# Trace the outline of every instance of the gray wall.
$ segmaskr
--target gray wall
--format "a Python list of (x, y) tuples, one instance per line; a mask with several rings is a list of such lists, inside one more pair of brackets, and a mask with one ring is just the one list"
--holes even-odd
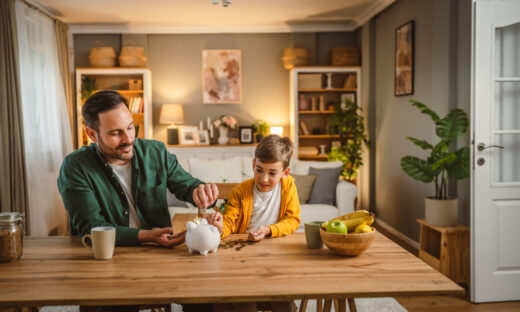
[[(281, 60), (285, 48), (290, 47), (291, 43), (308, 48), (312, 56), (311, 65), (330, 65), (330, 51), (332, 47), (359, 45), (359, 32), (344, 32), (339, 33), (258, 34), (165, 34), (135, 35), (90, 35), (78, 34), (74, 36), (75, 62), (76, 67), (88, 67), (88, 54), (91, 47), (95, 46), (95, 41), (100, 40), (114, 47), (119, 54), (121, 41), (130, 40), (144, 46), (147, 58), (147, 67), (152, 71), (152, 87), (154, 138), (165, 142), (166, 134), (166, 126), (158, 123), (161, 104), (169, 103), (179, 103), (183, 105), (186, 125), (198, 125), (200, 120), (206, 120), (208, 116), (213, 119), (223, 114), (235, 115), (241, 125), (249, 125), (261, 118), (272, 125), (283, 125), (287, 134), (289, 129), (289, 78), (288, 71), (284, 69)], [(201, 53), (202, 49), (240, 49), (242, 53), (243, 75), (242, 80), (243, 104), (202, 104), (201, 78)]]
[[(374, 167), (373, 184), (375, 188), (373, 205), (378, 219), (386, 223), (405, 235), (417, 241), (419, 237), (419, 227), (414, 220), (424, 217), (424, 197), (433, 194), (433, 184), (427, 184), (416, 181), (405, 174), (400, 167), (400, 160), (403, 156), (410, 155), (425, 157), (426, 153), (404, 138), (410, 135), (434, 143), (438, 142), (431, 119), (410, 104), (408, 99), (414, 99), (422, 102), (429, 106), (441, 116), (445, 116), (451, 108), (462, 107), (469, 115), (470, 79), (470, 1), (428, 0), (400, 0), (374, 18), (374, 61), (374, 84), (369, 87), (374, 88), (373, 94), (375, 119), (371, 129), (374, 141)], [(415, 60), (414, 95), (394, 97), (394, 53), (395, 29), (410, 20), (415, 20)], [(452, 183), (449, 193), (461, 197), (460, 222), (469, 223), (469, 181)], [(468, 138), (460, 139), (458, 144), (468, 144)], [(370, 25), (364, 25), (364, 31), (370, 31)]]

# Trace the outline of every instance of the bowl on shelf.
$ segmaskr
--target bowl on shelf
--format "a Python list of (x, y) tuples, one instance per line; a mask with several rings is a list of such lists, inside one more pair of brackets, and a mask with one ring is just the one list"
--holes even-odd
[(356, 256), (361, 254), (370, 247), (374, 239), (376, 231), (372, 226), (372, 232), (366, 233), (351, 233), (347, 234), (333, 233), (327, 232), (321, 228), (320, 233), (321, 238), (325, 245), (333, 252), (340, 255), (351, 256)]

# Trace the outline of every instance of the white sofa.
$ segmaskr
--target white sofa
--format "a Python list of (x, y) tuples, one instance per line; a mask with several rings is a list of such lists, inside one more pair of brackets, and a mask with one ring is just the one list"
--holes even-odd
[[(185, 159), (178, 159), (181, 166), (195, 177), (207, 182), (217, 183), (228, 182), (240, 182), (253, 177), (252, 157), (233, 157), (235, 158), (211, 160), (195, 158)], [(303, 223), (311, 221), (326, 221), (335, 217), (354, 211), (354, 204), (357, 194), (357, 188), (354, 184), (340, 180), (336, 186), (336, 206), (324, 204), (301, 204), (300, 216), (301, 222), (298, 231), (303, 231)], [(331, 168), (341, 166), (341, 162), (327, 162), (295, 160), (291, 162), (291, 173), (298, 175), (308, 175), (310, 167), (317, 168)], [(169, 210), (172, 217), (177, 213), (196, 213), (197, 209), (190, 205), (182, 207), (179, 201), (176, 201), (170, 193), (168, 196)]]

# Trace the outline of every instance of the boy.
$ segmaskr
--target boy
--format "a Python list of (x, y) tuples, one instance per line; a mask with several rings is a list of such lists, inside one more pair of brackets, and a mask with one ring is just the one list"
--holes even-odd
[[(259, 241), (266, 237), (276, 237), (291, 234), (298, 228), (300, 221), (300, 206), (296, 188), (293, 177), (289, 176), (290, 171), (289, 164), (293, 151), (293, 144), (289, 138), (282, 138), (277, 135), (269, 135), (260, 142), (255, 151), (255, 158), (253, 162), (254, 177), (241, 183), (232, 190), (224, 214), (214, 213), (208, 216), (208, 223), (217, 227), (223, 238), (233, 233), (248, 233), (248, 240)], [(213, 305), (213, 311), (258, 311), (255, 302), (250, 303), (218, 304)], [(274, 312), (281, 311), (296, 311), (295, 301), (269, 302), (269, 309)]]
[(248, 233), (248, 240), (259, 241), (266, 237), (276, 237), (291, 234), (298, 228), (300, 221), (300, 207), (296, 188), (293, 177), (289, 176), (290, 171), (289, 164), (293, 151), (293, 144), (289, 138), (282, 138), (277, 135), (269, 135), (260, 142), (255, 151), (255, 158), (253, 162), (254, 177), (241, 183), (232, 190), (223, 216), (219, 212), (208, 215), (208, 223), (217, 227), (223, 238), (233, 233)]

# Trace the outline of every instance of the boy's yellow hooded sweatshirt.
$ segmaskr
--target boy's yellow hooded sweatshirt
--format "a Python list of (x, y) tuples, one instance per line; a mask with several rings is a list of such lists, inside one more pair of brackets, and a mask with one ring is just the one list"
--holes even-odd
[[(253, 188), (256, 187), (253, 179), (249, 179), (239, 184), (231, 191), (223, 218), (223, 229), (222, 238), (234, 233), (246, 233), (251, 218), (253, 199)], [(289, 175), (285, 178), (281, 179), (281, 191), (280, 212), (278, 218), (278, 222), (268, 226), (271, 230), (271, 237), (276, 237), (291, 234), (297, 229), (300, 223), (300, 206), (297, 191), (293, 177)]]

